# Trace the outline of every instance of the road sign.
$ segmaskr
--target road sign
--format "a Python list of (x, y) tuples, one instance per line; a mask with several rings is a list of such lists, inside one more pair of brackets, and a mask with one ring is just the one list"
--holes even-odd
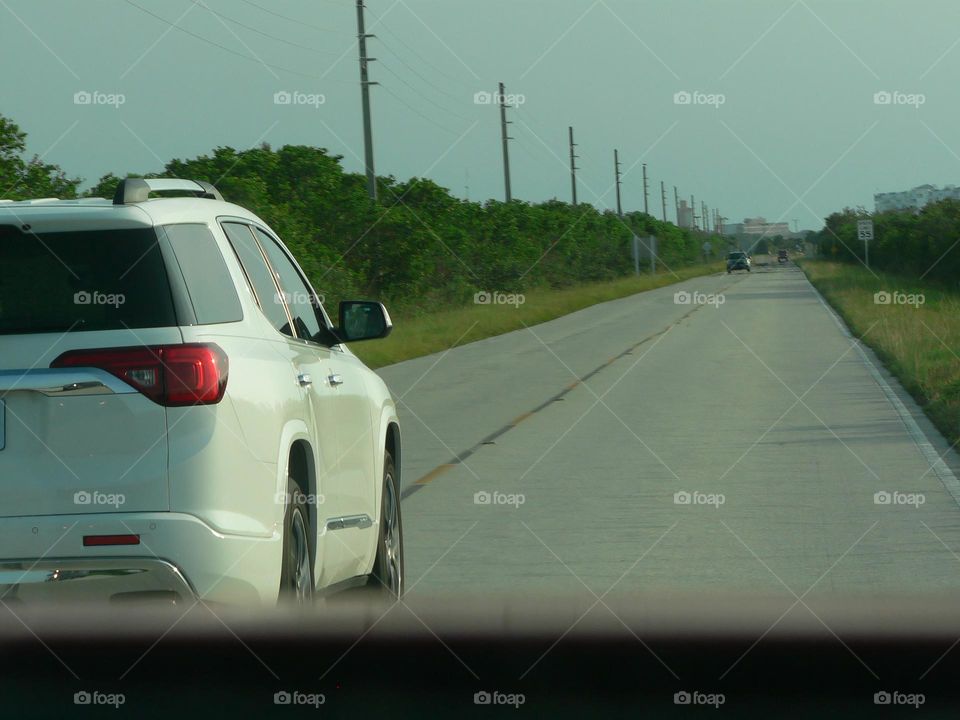
[(859, 220), (857, 224), (858, 234), (858, 239), (866, 242), (874, 239), (874, 226), (872, 220)]
[(707, 242), (704, 242), (702, 248), (704, 252), (704, 253), (709, 254), (712, 250), (712, 245), (709, 241), (705, 241)]

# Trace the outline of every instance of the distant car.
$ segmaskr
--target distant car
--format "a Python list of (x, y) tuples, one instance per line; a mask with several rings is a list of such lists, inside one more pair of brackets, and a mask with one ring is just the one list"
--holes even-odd
[(789, 258), (788, 252), (785, 248), (778, 251), (778, 262), (783, 263), (788, 262)]
[(750, 273), (751, 269), (751, 262), (749, 256), (744, 251), (733, 251), (728, 254), (727, 261), (727, 272), (731, 273), (735, 270), (745, 270)]

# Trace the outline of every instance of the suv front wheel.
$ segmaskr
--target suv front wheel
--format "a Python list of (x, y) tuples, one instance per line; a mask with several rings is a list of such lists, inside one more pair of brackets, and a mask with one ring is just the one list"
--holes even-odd
[(405, 587), (405, 578), (400, 495), (394, 462), (392, 457), (388, 451), (385, 455), (382, 495), (380, 528), (373, 571), (368, 581), (368, 587), (391, 599), (399, 599), (403, 594)]

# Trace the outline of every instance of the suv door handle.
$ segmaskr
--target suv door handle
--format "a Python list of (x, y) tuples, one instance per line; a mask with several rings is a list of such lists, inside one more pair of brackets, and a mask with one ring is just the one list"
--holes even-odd
[(305, 387), (311, 386), (313, 381), (311, 376), (307, 373), (302, 373), (297, 376), (298, 382), (300, 386)]
[(335, 373), (331, 373), (328, 377), (328, 380), (331, 386), (338, 386), (343, 384), (343, 380), (341, 376)]

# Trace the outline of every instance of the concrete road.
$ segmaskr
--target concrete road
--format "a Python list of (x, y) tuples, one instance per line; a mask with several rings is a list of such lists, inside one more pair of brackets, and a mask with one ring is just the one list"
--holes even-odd
[(706, 277), (586, 309), (548, 323), (383, 369), (382, 374), (398, 399), (404, 434), (404, 519), (410, 594), (582, 597), (588, 603), (607, 592), (740, 592), (770, 594), (879, 594), (960, 589), (960, 485), (956, 479), (958, 459), (893, 379), (855, 343), (796, 266), (774, 264), (751, 273)]

